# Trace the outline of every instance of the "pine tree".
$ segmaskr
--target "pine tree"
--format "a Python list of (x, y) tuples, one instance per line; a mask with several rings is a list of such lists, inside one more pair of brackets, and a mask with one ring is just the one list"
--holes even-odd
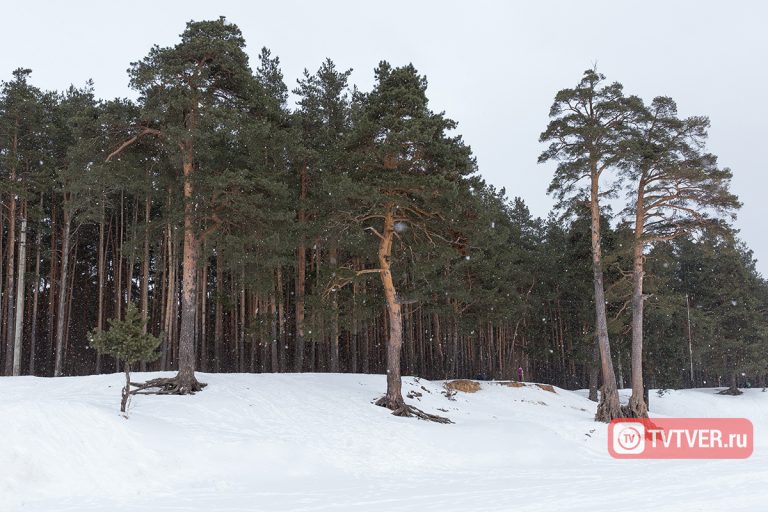
[(59, 279), (56, 301), (56, 318), (53, 336), (55, 349), (54, 362), (54, 376), (63, 376), (66, 371), (65, 351), (70, 315), (68, 315), (71, 290), (69, 282), (75, 277), (71, 275), (73, 257), (73, 249), (76, 245), (76, 233), (80, 225), (87, 222), (87, 216), (81, 215), (92, 203), (91, 175), (93, 162), (99, 159), (102, 149), (99, 145), (94, 146), (93, 141), (98, 139), (98, 108), (93, 93), (93, 84), (89, 82), (82, 89), (71, 86), (59, 99), (53, 114), (54, 138), (55, 145), (53, 152), (56, 169), (54, 190), (61, 209), (61, 226), (60, 230), (61, 246), (58, 275)]
[(157, 350), (162, 340), (146, 332), (145, 327), (146, 323), (141, 317), (141, 312), (132, 302), (128, 306), (123, 320), (115, 319), (109, 319), (109, 329), (105, 331), (92, 331), (90, 337), (90, 345), (101, 353), (110, 355), (124, 363), (125, 385), (122, 391), (121, 406), (120, 410), (125, 414), (129, 398), (132, 393), (130, 376), (131, 366), (141, 362), (152, 362), (161, 355)]
[(605, 77), (594, 70), (586, 70), (582, 79), (576, 87), (559, 91), (550, 110), (551, 121), (540, 137), (540, 142), (550, 142), (550, 146), (539, 158), (540, 164), (554, 159), (559, 162), (549, 189), (557, 198), (561, 206), (572, 207), (578, 202), (585, 202), (589, 205), (591, 216), (592, 259), (594, 294), (596, 313), (596, 332), (602, 364), (603, 388), (595, 420), (608, 422), (621, 415), (609, 340), (604, 281), (604, 267), (601, 242), (601, 218), (600, 199), (610, 191), (601, 186), (601, 177), (616, 166), (622, 146), (621, 128), (631, 118), (633, 111), (630, 106), (638, 102), (637, 98), (624, 96), (622, 84), (617, 83), (603, 85)]
[(2, 83), (0, 94), (0, 177), (0, 195), (3, 199), (3, 205), (7, 210), (8, 222), (5, 293), (0, 304), (0, 336), (4, 335), (5, 355), (5, 374), (20, 375), (21, 370), (25, 296), (26, 291), (25, 274), (27, 262), (25, 257), (27, 228), (30, 208), (29, 203), (34, 204), (44, 170), (50, 166), (50, 156), (47, 151), (49, 133), (46, 129), (46, 94), (29, 83), (32, 70), (20, 68), (13, 71), (13, 80)]
[(751, 252), (745, 249), (730, 231), (721, 233), (706, 233), (697, 240), (682, 239), (679, 244), (680, 278), (690, 296), (692, 308), (696, 313), (694, 326), (702, 343), (698, 343), (697, 350), (705, 367), (714, 370), (710, 378), (719, 384), (728, 385), (727, 394), (739, 394), (738, 382), (742, 374), (753, 382), (765, 376), (768, 369), (766, 317), (768, 284), (757, 272)]
[[(221, 18), (215, 21), (189, 22), (178, 45), (166, 48), (153, 47), (143, 60), (133, 63), (130, 71), (132, 87), (141, 92), (142, 114), (142, 125), (135, 127), (135, 134), (108, 155), (107, 160), (114, 158), (143, 137), (154, 136), (171, 151), (176, 152), (180, 165), (183, 193), (183, 248), (181, 321), (179, 347), (179, 371), (175, 379), (168, 381), (165, 386), (180, 394), (193, 393), (202, 389), (194, 374), (196, 357), (195, 349), (197, 292), (197, 276), (203, 232), (197, 208), (200, 198), (196, 188), (202, 151), (210, 137), (226, 131), (221, 128), (232, 119), (232, 113), (247, 109), (254, 90), (253, 78), (244, 49), (245, 43), (239, 28)], [(213, 225), (208, 229), (214, 229), (222, 217), (212, 216)]]
[[(347, 83), (351, 70), (338, 71), (331, 59), (326, 59), (314, 75), (305, 70), (294, 92), (298, 97), (298, 108), (294, 114), (293, 121), (297, 143), (294, 148), (298, 177), (297, 246), (296, 307), (295, 311), (296, 331), (294, 368), (299, 371), (303, 368), (306, 289), (306, 246), (308, 240), (322, 238), (328, 246), (330, 269), (337, 266), (339, 243), (327, 212), (335, 208), (335, 181), (348, 169), (348, 153), (345, 147), (350, 132), (350, 101)], [(331, 296), (331, 322), (330, 371), (339, 371), (338, 308), (338, 296), (334, 292)]]
[(354, 275), (376, 274), (380, 277), (387, 309), (389, 330), (387, 344), (387, 393), (377, 404), (391, 409), (395, 415), (409, 416), (413, 414), (438, 421), (446, 420), (431, 416), (405, 404), (401, 389), (401, 354), (403, 339), (402, 305), (405, 300), (396, 287), (396, 272), (402, 264), (401, 255), (419, 253), (417, 245), (457, 247), (462, 243), (451, 231), (453, 206), (459, 188), (466, 186), (465, 177), (475, 172), (475, 165), (468, 148), (458, 136), (450, 136), (447, 132), (456, 127), (456, 123), (429, 109), (426, 93), (427, 83), (411, 64), (397, 69), (382, 61), (376, 70), (376, 85), (370, 94), (356, 96), (353, 108), (353, 126), (350, 144), (354, 160), (350, 168), (337, 179), (337, 188), (333, 196), (337, 204), (334, 215), (341, 230), (363, 229), (376, 242), (375, 267), (355, 271)]
[(647, 406), (643, 398), (643, 310), (645, 298), (643, 287), (645, 252), (647, 246), (655, 242), (671, 240), (698, 230), (721, 228), (722, 217), (734, 217), (733, 212), (740, 206), (737, 199), (729, 190), (731, 172), (727, 169), (718, 169), (716, 156), (703, 152), (710, 120), (704, 117), (678, 118), (676, 103), (669, 97), (656, 97), (648, 107), (639, 103), (634, 104), (637, 111), (624, 136), (627, 147), (623, 164), (634, 186), (630, 195), (631, 205), (627, 213), (634, 216), (632, 318), (632, 391), (627, 413), (632, 417), (647, 417)]

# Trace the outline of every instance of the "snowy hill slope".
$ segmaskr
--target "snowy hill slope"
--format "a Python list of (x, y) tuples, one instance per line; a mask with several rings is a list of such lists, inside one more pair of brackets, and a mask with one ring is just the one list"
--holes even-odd
[[(288, 510), (553, 511), (625, 511), (654, 507), (654, 511), (765, 511), (768, 503), (768, 394), (753, 389), (739, 397), (717, 396), (712, 389), (673, 391), (661, 397), (651, 393), (651, 410), (667, 416), (748, 416), (755, 425), (755, 453), (750, 459), (730, 461), (625, 461), (610, 459), (606, 447), (606, 426), (592, 422), (595, 405), (579, 394), (555, 388), (555, 394), (535, 386), (515, 388), (484, 382), (482, 391), (472, 394), (458, 392), (452, 401), (444, 395), (442, 383), (406, 378), (403, 391), (422, 393), (407, 401), (427, 411), (449, 416), (456, 424), (444, 425), (397, 417), (370, 403), (386, 389), (384, 375), (301, 374), (200, 375), (210, 386), (196, 396), (138, 396), (133, 399), (127, 421), (118, 412), (121, 375), (45, 379), (28, 377), (0, 379), (0, 510), (42, 511)], [(135, 380), (150, 378), (150, 374), (137, 374)]]

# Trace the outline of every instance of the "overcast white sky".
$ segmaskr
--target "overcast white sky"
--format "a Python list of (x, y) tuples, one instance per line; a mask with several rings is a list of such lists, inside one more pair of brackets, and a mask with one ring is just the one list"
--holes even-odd
[(737, 226), (759, 260), (758, 268), (768, 276), (768, 241), (762, 231), (768, 206), (765, 193), (767, 182), (763, 150), (766, 143), (768, 59), (767, 1), (539, 1), (535, 2), (447, 1), (226, 1), (64, 1), (9, 2), (3, 6), (4, 27), (0, 34), (0, 80), (7, 80), (15, 67), (32, 67), (34, 84), (46, 89), (61, 89), (93, 78), (99, 97), (134, 96), (128, 89), (126, 70), (130, 62), (143, 58), (152, 44), (173, 45), (187, 20), (211, 19), (223, 15), (241, 27), (253, 58), (264, 45), (280, 57), (287, 84), (292, 88), (305, 67), (314, 71), (325, 57), (331, 57), (339, 68), (353, 68), (352, 82), (366, 90), (372, 84), (372, 70), (382, 58), (397, 66), (411, 62), (429, 78), (431, 105), (459, 122), (459, 131), (474, 150), (482, 175), (491, 183), (525, 199), (535, 215), (545, 216), (553, 203), (546, 193), (552, 169), (535, 164), (542, 147), (537, 141), (556, 90), (577, 83), (583, 70), (597, 62), (600, 72), (624, 84), (627, 91), (648, 99), (661, 94), (676, 98), (681, 115), (708, 115), (712, 122), (709, 147), (734, 173), (733, 189), (744, 203)]

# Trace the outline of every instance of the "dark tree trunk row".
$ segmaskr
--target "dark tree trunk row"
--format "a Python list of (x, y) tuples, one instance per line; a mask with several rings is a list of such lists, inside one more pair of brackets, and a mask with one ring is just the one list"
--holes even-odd
[[(362, 279), (324, 302), (316, 297), (323, 284), (316, 280), (325, 266), (343, 265), (347, 256), (337, 248), (314, 243), (312, 251), (303, 251), (305, 261), (279, 265), (265, 277), (266, 282), (255, 282), (246, 271), (233, 269), (220, 255), (201, 257), (190, 273), (184, 274), (184, 233), (170, 222), (155, 231), (151, 199), (126, 197), (111, 204), (104, 202), (104, 213), (91, 227), (75, 225), (60, 200), (43, 198), (38, 204), (50, 221), (25, 221), (32, 207), (20, 202), (15, 211), (16, 227), (11, 234), (7, 207), (0, 238), (2, 254), (3, 368), (40, 375), (85, 374), (118, 369), (111, 357), (101, 361), (87, 345), (85, 334), (92, 328), (106, 328), (106, 319), (122, 313), (129, 295), (138, 304), (151, 332), (164, 335), (163, 357), (146, 370), (181, 369), (183, 309), (191, 306), (192, 333), (184, 343), (193, 343), (194, 367), (208, 371), (254, 371), (277, 372), (295, 369), (300, 362), (304, 371), (384, 373), (398, 366), (404, 375), (411, 374), (433, 379), (462, 377), (467, 378), (516, 379), (520, 367), (526, 380), (550, 382), (564, 387), (597, 389), (597, 375), (591, 348), (585, 346), (584, 333), (591, 329), (565, 311), (559, 293), (540, 306), (548, 321), (543, 323), (528, 315), (465, 322), (461, 304), (452, 299), (441, 307), (426, 303), (399, 304), (394, 290), (388, 309), (381, 310), (382, 290), (375, 279)], [(392, 335), (400, 336), (400, 364), (388, 349)], [(197, 290), (185, 300), (183, 280), (194, 278)], [(621, 351), (621, 366), (626, 369), (638, 354)], [(350, 259), (354, 269), (366, 268), (358, 257)], [(392, 287), (399, 278), (408, 286), (410, 278), (406, 274), (393, 277)], [(295, 341), (306, 326), (304, 344)], [(307, 320), (298, 321), (297, 316), (308, 312)], [(9, 300), (15, 316), (8, 318)], [(14, 266), (8, 266), (12, 246)], [(8, 346), (9, 330), (15, 331)], [(295, 293), (302, 287), (308, 294)]]

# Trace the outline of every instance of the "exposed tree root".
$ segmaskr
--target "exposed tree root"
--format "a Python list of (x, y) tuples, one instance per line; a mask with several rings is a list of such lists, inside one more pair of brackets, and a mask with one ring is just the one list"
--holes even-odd
[(648, 413), (646, 405), (644, 400), (635, 401), (633, 397), (632, 397), (627, 405), (624, 405), (620, 407), (622, 417), (627, 418), (648, 418)]
[(402, 400), (392, 404), (385, 395), (375, 402), (375, 405), (387, 408), (391, 410), (393, 415), (403, 417), (415, 417), (424, 420), (444, 424), (452, 424), (453, 422), (448, 418), (441, 416), (427, 413), (413, 406), (407, 404)]
[(614, 419), (625, 417), (623, 415), (622, 408), (619, 403), (618, 395), (616, 390), (606, 391), (605, 387), (603, 387), (598, 404), (595, 419), (595, 421), (609, 423)]
[(647, 412), (642, 413), (632, 408), (630, 404), (620, 406), (621, 418), (647, 418), (648, 416)]
[(195, 377), (192, 377), (191, 382), (183, 383), (178, 375), (171, 378), (156, 378), (143, 383), (130, 383), (137, 389), (131, 390), (131, 394), (181, 395), (192, 394), (202, 390), (208, 384), (199, 382)]
[(741, 390), (736, 387), (729, 387), (729, 388), (718, 392), (718, 394), (722, 395), (726, 395), (737, 396), (743, 394)]

